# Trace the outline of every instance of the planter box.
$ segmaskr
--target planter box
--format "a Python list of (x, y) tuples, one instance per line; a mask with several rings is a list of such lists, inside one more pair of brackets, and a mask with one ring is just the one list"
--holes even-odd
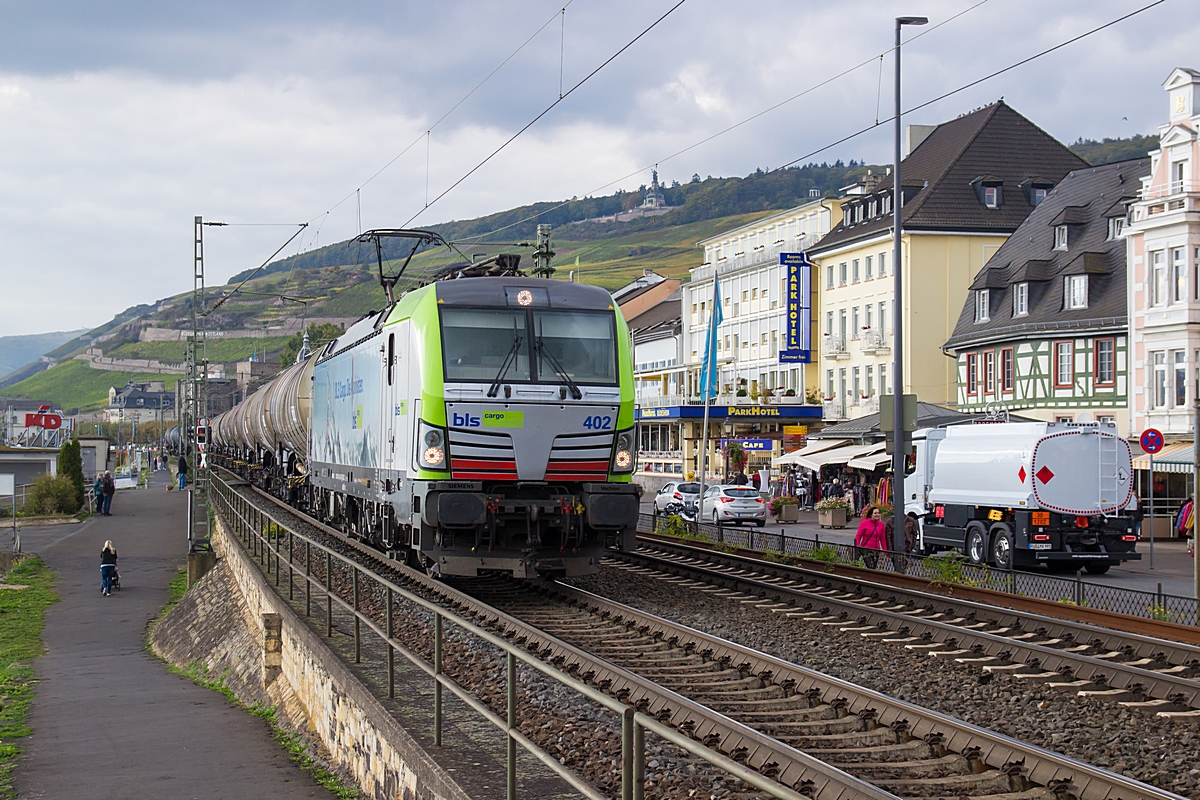
[(822, 510), (818, 511), (819, 517), (819, 523), (822, 528), (845, 528), (847, 521), (847, 510), (842, 508)]
[(799, 518), (799, 507), (796, 505), (784, 505), (779, 508), (779, 513), (776, 517), (778, 522), (797, 522)]

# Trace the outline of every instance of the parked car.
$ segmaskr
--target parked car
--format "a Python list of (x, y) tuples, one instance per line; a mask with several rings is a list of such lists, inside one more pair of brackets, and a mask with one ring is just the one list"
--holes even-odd
[[(653, 502), (655, 515), (684, 512), (689, 515), (693, 514), (699, 499), (700, 484), (695, 482), (668, 482), (656, 495)], [(671, 509), (672, 505), (677, 508)]]
[(704, 522), (740, 524), (744, 522), (754, 522), (759, 528), (766, 525), (767, 506), (759, 492), (751, 486), (725, 485), (715, 485), (706, 490), (701, 509), (701, 517)]

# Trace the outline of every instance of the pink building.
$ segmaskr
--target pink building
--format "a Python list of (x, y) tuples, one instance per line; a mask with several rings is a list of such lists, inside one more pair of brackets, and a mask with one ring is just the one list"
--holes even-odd
[(1127, 240), (1128, 313), (1132, 345), (1129, 398), (1130, 432), (1135, 436), (1147, 427), (1157, 428), (1174, 440), (1191, 439), (1200, 359), (1200, 117), (1200, 71), (1176, 67), (1163, 84), (1169, 99), (1169, 122), (1160, 127), (1160, 148), (1151, 153), (1151, 174), (1143, 179), (1123, 232)]

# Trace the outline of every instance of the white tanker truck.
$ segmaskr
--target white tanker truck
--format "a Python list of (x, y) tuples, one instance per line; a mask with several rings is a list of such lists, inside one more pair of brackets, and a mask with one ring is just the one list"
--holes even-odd
[(975, 564), (988, 563), (1003, 568), (1045, 564), (1052, 570), (1073, 571), (1082, 567), (1092, 574), (1104, 574), (1112, 564), (1142, 558), (1135, 550), (1142, 515), (1133, 491), (1131, 448), (1111, 423), (1002, 423), (997, 422), (918, 430), (913, 435), (914, 453), (905, 482), (905, 511), (920, 522), (922, 552), (957, 549)]

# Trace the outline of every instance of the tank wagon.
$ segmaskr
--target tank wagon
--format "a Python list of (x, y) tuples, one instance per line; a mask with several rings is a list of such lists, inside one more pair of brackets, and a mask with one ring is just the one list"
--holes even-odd
[(627, 326), (606, 290), (576, 283), (524, 277), (470, 277), (436, 282), (407, 293), (382, 312), (369, 314), (332, 342), (285, 371), (212, 422), (211, 457), (315, 517), (418, 567), (445, 575), (474, 575), (483, 570), (501, 570), (519, 577), (586, 574), (595, 571), (605, 548), (633, 548), (640, 492), (630, 477), (635, 468), (632, 358)]
[(1091, 574), (1103, 574), (1115, 563), (1142, 558), (1135, 550), (1142, 518), (1132, 487), (1132, 453), (1111, 423), (1061, 423), (1031, 422), (974, 424), (916, 431), (913, 436), (915, 473), (906, 478), (906, 511), (920, 521), (922, 549), (929, 552), (945, 549), (960, 549), (973, 564), (990, 563), (1003, 568), (1046, 564), (1051, 570), (1084, 568)]

